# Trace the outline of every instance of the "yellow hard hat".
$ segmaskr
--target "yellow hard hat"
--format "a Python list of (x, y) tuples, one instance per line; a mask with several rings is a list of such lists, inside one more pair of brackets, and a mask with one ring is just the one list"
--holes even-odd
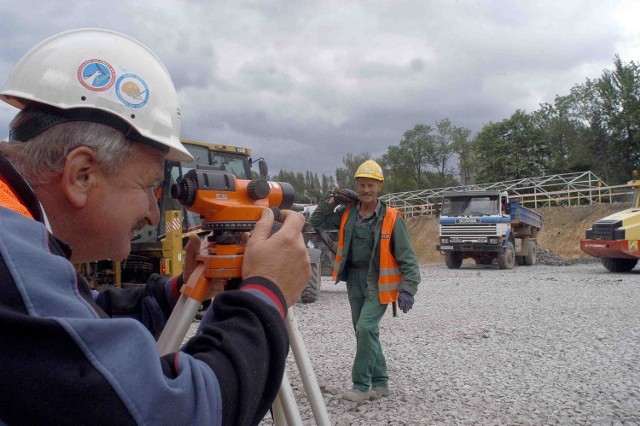
[(366, 178), (370, 178), (384, 182), (384, 178), (382, 169), (378, 163), (372, 160), (367, 160), (359, 166), (355, 174), (354, 173), (354, 178), (360, 178), (358, 177)]

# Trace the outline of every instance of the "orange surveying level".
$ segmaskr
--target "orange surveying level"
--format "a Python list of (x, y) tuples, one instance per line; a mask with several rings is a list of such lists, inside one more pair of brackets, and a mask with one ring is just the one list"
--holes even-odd
[[(207, 238), (208, 244), (196, 256), (197, 264), (188, 281), (183, 284), (180, 297), (157, 343), (161, 356), (178, 350), (201, 304), (208, 295), (220, 293), (231, 279), (241, 280), (245, 246), (243, 234), (252, 230), (265, 208), (287, 209), (292, 206), (295, 194), (292, 186), (288, 183), (271, 182), (263, 178), (248, 180), (237, 179), (233, 174), (200, 166), (189, 171), (171, 187), (171, 196), (189, 210), (199, 214), (203, 220), (201, 229), (212, 232)], [(317, 424), (330, 425), (325, 405), (298, 328), (293, 310), (289, 308), (286, 323), (290, 341)], [(286, 425), (303, 424), (286, 373), (273, 409), (276, 425)]]
[(209, 237), (208, 253), (198, 255), (197, 261), (204, 263), (203, 278), (227, 280), (241, 277), (241, 272), (244, 249), (242, 233), (250, 231), (260, 217), (264, 208), (288, 209), (292, 206), (295, 194), (292, 186), (288, 183), (270, 182), (265, 179), (245, 180), (237, 179), (233, 174), (204, 168), (198, 168), (190, 171), (171, 188), (171, 196), (191, 211), (199, 214), (202, 218), (202, 229), (212, 231)]

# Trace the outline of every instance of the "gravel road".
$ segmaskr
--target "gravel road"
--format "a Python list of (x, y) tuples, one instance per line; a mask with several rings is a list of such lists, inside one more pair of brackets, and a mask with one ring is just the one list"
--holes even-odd
[[(624, 274), (609, 273), (600, 263), (587, 262), (562, 266), (540, 264), (532, 267), (520, 266), (508, 271), (465, 263), (460, 270), (449, 270), (442, 264), (421, 265), (422, 280), (413, 310), (394, 319), (390, 309), (381, 323), (381, 338), (389, 368), (391, 396), (377, 400), (356, 403), (341, 400), (338, 392), (350, 386), (350, 372), (355, 346), (344, 282), (336, 285), (324, 277), (320, 298), (316, 303), (295, 305), (295, 314), (333, 425), (397, 425), (452, 424), (513, 425), (640, 424), (640, 271)], [(315, 424), (294, 359), (289, 355), (288, 373), (305, 425)], [(274, 424), (271, 420), (263, 420), (262, 425)]]

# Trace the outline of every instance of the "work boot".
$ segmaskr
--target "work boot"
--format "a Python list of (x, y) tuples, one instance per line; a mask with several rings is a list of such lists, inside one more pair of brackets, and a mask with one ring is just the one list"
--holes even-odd
[(370, 394), (370, 399), (377, 399), (390, 394), (389, 388), (386, 386), (373, 386), (369, 392)]
[(371, 395), (370, 391), (362, 391), (355, 388), (351, 388), (351, 389), (344, 391), (342, 395), (342, 398), (349, 401), (358, 402), (362, 402), (371, 398)]

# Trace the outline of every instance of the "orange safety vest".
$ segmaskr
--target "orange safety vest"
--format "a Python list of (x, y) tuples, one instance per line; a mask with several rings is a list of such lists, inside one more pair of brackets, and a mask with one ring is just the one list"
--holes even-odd
[(29, 218), (34, 219), (34, 218), (15, 192), (0, 176), (0, 206), (5, 207), (16, 212), (20, 213)]
[[(391, 303), (397, 300), (400, 288), (400, 284), (403, 277), (398, 264), (391, 251), (390, 246), (391, 236), (397, 216), (401, 213), (390, 207), (386, 207), (386, 212), (382, 224), (380, 236), (380, 266), (378, 282), (379, 298), (381, 304), (386, 304)], [(333, 272), (333, 279), (337, 281), (338, 270), (343, 258), (345, 227), (349, 216), (350, 206), (343, 213), (340, 226), (339, 237), (336, 253)]]

